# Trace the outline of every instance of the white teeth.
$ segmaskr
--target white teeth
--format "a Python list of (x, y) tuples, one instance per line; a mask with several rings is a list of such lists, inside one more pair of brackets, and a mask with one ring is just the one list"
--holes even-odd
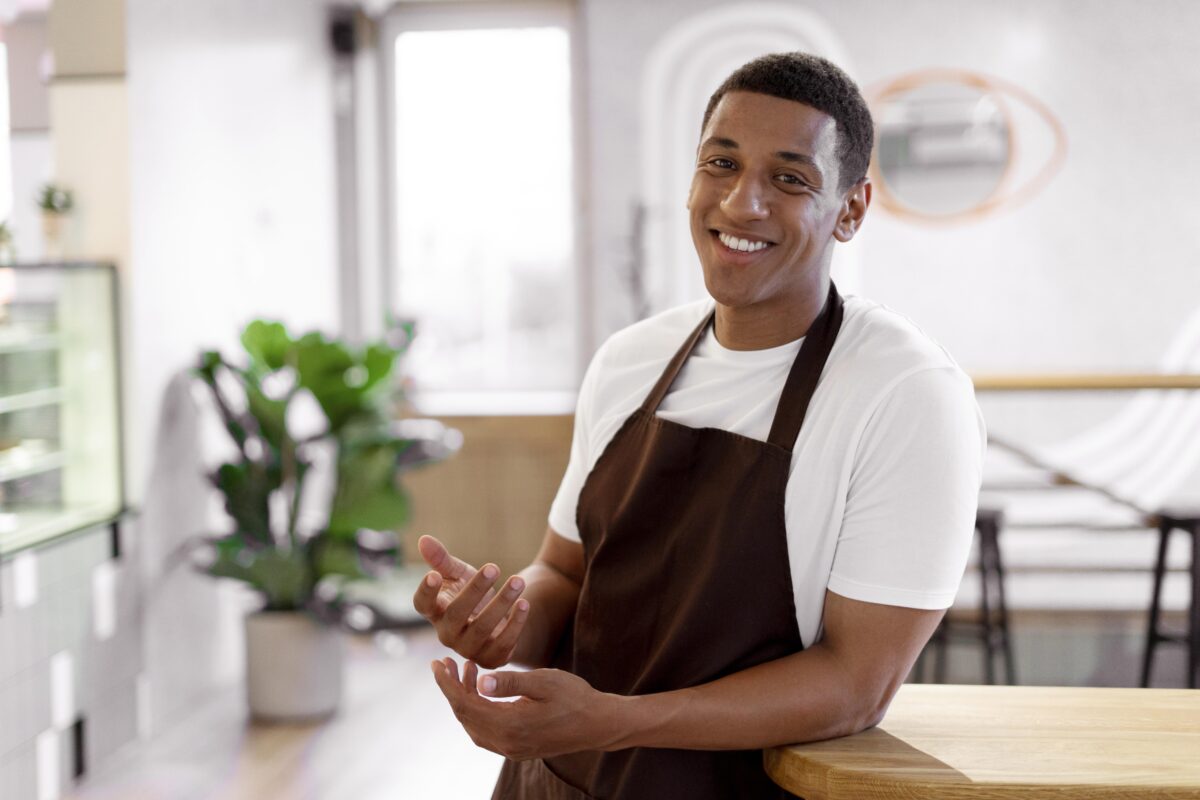
[(724, 233), (718, 233), (718, 238), (723, 244), (731, 249), (737, 250), (743, 252), (754, 252), (764, 249), (770, 244), (764, 241), (752, 241), (731, 236)]

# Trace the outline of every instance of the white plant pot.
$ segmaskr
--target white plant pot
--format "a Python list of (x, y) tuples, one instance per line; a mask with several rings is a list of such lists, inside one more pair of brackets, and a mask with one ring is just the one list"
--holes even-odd
[(261, 611), (245, 616), (246, 647), (246, 683), (248, 704), (252, 718), (267, 721), (295, 721), (319, 719), (332, 715), (337, 709), (342, 693), (344, 658), (344, 639), (341, 630), (320, 624), (302, 612), (286, 611)]

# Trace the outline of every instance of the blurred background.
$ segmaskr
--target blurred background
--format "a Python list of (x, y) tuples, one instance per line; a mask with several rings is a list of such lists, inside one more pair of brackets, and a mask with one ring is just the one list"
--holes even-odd
[[(1151, 606), (1163, 609), (1163, 625), (1186, 629), (1193, 590), (1199, 388), (1200, 184), (1200, 71), (1194, 57), (1200, 5), (1184, 0), (1060, 2), (609, 0), (330, 3), (326, 0), (3, 0), (0, 4), (0, 271), (0, 796), (9, 797), (390, 797), (443, 789), (450, 771), (468, 796), (487, 793), (499, 762), (473, 748), (428, 680), (427, 660), (443, 654), (429, 632), (404, 620), (406, 569), (393, 568), (367, 619), (325, 619), (351, 629), (341, 709), (324, 723), (245, 727), (243, 618), (259, 595), (191, 568), (194, 536), (224, 529), (222, 500), (203, 477), (232, 447), (213, 400), (187, 371), (212, 349), (304, 387), (334, 421), (316, 385), (238, 336), (256, 318), (336, 341), (348, 385), (369, 395), (367, 343), (392, 341), (398, 360), (364, 407), (436, 426), (394, 429), (395, 442), (422, 443), (430, 465), (401, 475), (404, 507), (383, 530), (399, 536), (384, 548), (401, 565), (420, 533), (435, 533), (469, 561), (519, 570), (535, 551), (568, 454), (575, 391), (592, 354), (608, 335), (645, 316), (704, 295), (683, 208), (701, 114), (709, 94), (732, 68), (764, 52), (806, 50), (835, 60), (864, 88), (876, 117), (875, 200), (860, 236), (837, 252), (834, 275), (844, 293), (863, 294), (913, 318), (972, 374), (994, 443), (984, 495), (983, 560), (968, 570), (932, 679), (1067, 685), (1188, 685), (1188, 647), (1162, 646), (1145, 665)], [(981, 609), (986, 578), (1006, 590)]]

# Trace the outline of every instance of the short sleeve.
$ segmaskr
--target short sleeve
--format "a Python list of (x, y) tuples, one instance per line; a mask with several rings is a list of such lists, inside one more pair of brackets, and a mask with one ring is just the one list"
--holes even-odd
[(970, 552), (987, 435), (970, 380), (956, 367), (922, 369), (901, 378), (884, 394), (862, 433), (852, 466), (845, 507), (828, 588), (841, 596), (868, 602), (923, 609), (943, 609), (953, 604)]
[(602, 346), (594, 356), (586, 372), (580, 388), (577, 401), (569, 462), (557, 493), (550, 508), (548, 523), (554, 531), (570, 541), (581, 541), (577, 524), (576, 509), (579, 496), (592, 464), (591, 434), (594, 427), (596, 410), (595, 395), (606, 347)]

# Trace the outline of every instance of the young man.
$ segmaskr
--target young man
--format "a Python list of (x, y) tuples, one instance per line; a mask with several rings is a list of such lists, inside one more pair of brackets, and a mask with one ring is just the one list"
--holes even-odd
[[(413, 600), (447, 645), (467, 659), (461, 677), (453, 658), (433, 663), (435, 680), (475, 743), (507, 756), (495, 798), (783, 797), (761, 769), (761, 747), (851, 734), (877, 723), (957, 590), (970, 547), (985, 436), (970, 382), (948, 355), (905, 318), (865, 299), (841, 297), (828, 276), (834, 243), (849, 241), (861, 226), (872, 195), (866, 175), (873, 139), (871, 117), (854, 83), (826, 60), (797, 53), (762, 57), (738, 69), (715, 92), (705, 114), (688, 204), (693, 237), (711, 299), (669, 310), (617, 333), (595, 354), (580, 391), (570, 464), (553, 506), (542, 549), (532, 566), (500, 585), (495, 564), (476, 571), (429, 536), (419, 542), (422, 555), (433, 569)], [(510, 662), (535, 667), (531, 672), (478, 673)], [(499, 704), (480, 695), (520, 698)]]

